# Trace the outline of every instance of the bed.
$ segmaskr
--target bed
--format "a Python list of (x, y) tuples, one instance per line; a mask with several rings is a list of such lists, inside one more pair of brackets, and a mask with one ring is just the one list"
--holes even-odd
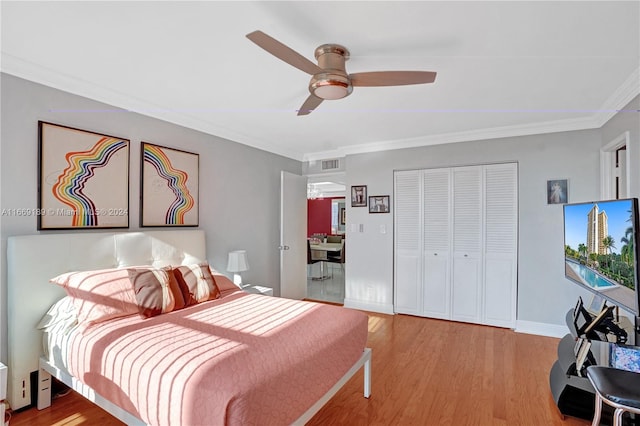
[(364, 368), (364, 397), (370, 396), (370, 351), (366, 346), (366, 314), (338, 307), (245, 293), (214, 271), (215, 283), (222, 282), (220, 297), (147, 317), (136, 314), (115, 317), (86, 326), (86, 322), (65, 334), (44, 333), (49, 347), (43, 351), (43, 331), (36, 328), (54, 303), (65, 299), (69, 288), (49, 283), (50, 278), (73, 276), (69, 271), (109, 270), (114, 274), (151, 267), (156, 275), (168, 265), (182, 269), (206, 262), (204, 231), (198, 230), (144, 232), (59, 234), (10, 237), (7, 244), (8, 287), (9, 399), (14, 409), (31, 404), (30, 374), (37, 370), (37, 408), (50, 406), (51, 374), (127, 424), (305, 424), (359, 369)]

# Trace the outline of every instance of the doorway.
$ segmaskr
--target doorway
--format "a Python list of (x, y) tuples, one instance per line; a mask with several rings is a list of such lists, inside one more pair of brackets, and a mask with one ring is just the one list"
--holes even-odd
[(309, 241), (307, 261), (307, 299), (338, 304), (343, 304), (345, 296), (345, 266), (346, 258), (344, 248), (344, 239), (346, 232), (346, 209), (344, 176), (309, 176), (307, 198), (307, 237)]

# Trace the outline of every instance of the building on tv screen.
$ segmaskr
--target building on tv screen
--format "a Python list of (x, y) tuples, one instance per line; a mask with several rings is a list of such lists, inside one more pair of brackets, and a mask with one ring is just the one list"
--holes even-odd
[(637, 296), (635, 290), (636, 277), (635, 264), (635, 245), (634, 206), (631, 200), (617, 200), (593, 203), (569, 204), (564, 206), (565, 224), (565, 271), (567, 278), (603, 295), (615, 303), (635, 312)]

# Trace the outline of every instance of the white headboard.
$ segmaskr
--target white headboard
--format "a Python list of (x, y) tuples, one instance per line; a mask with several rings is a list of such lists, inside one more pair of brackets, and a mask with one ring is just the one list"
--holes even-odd
[[(35, 327), (51, 305), (65, 295), (65, 291), (48, 280), (64, 272), (142, 265), (162, 266), (198, 263), (206, 260), (206, 246), (204, 230), (171, 230), (167, 231), (58, 234), (19, 236), (9, 237), (7, 244), (8, 302), (8, 369), (9, 375), (8, 398), (14, 410), (31, 404), (30, 373), (39, 369), (39, 358), (42, 353), (42, 333)], [(24, 379), (26, 389), (21, 385)]]

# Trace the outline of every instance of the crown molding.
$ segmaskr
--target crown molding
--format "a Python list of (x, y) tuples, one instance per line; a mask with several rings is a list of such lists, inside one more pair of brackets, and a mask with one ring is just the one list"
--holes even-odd
[(600, 128), (634, 98), (640, 94), (640, 67), (636, 69), (604, 103), (600, 109), (588, 117), (482, 129), (376, 142), (349, 146), (333, 150), (307, 153), (289, 150), (263, 140), (259, 140), (223, 127), (215, 126), (210, 123), (179, 111), (172, 110), (90, 82), (80, 78), (55, 71), (2, 52), (1, 60), (2, 72), (110, 105), (119, 105), (112, 107), (114, 111), (137, 113), (228, 140), (299, 161), (316, 161), (350, 155), (435, 145), (570, 131)]
[(103, 112), (107, 110), (136, 113), (164, 121), (187, 128), (198, 131), (237, 143), (241, 143), (248, 146), (299, 161), (303, 161), (303, 153), (282, 148), (262, 140), (258, 140), (223, 127), (217, 126), (193, 116), (133, 97), (129, 94), (120, 92), (101, 86), (78, 77), (59, 72), (30, 62), (6, 53), (2, 51), (1, 62), (1, 72), (96, 101), (107, 104), (106, 109), (95, 112)]
[(551, 121), (512, 126), (507, 126), (460, 132), (449, 133), (396, 140), (385, 141), (351, 146), (334, 150), (305, 154), (304, 161), (316, 161), (327, 158), (335, 158), (350, 155), (399, 149), (413, 148), (425, 146), (494, 139), (569, 131), (591, 129), (600, 127), (592, 117), (585, 118)]
[(621, 85), (604, 103), (602, 107), (589, 117), (533, 123), (523, 125), (507, 126), (426, 136), (397, 140), (393, 140), (350, 146), (334, 150), (304, 154), (304, 161), (317, 161), (328, 158), (337, 158), (350, 155), (434, 145), (533, 135), (600, 128), (610, 119), (619, 112), (633, 99), (640, 94), (640, 66)]
[(595, 115), (594, 119), (599, 123), (599, 127), (601, 127), (616, 114), (622, 110), (633, 99), (640, 94), (640, 67), (635, 70), (611, 96), (604, 102), (603, 106)]

